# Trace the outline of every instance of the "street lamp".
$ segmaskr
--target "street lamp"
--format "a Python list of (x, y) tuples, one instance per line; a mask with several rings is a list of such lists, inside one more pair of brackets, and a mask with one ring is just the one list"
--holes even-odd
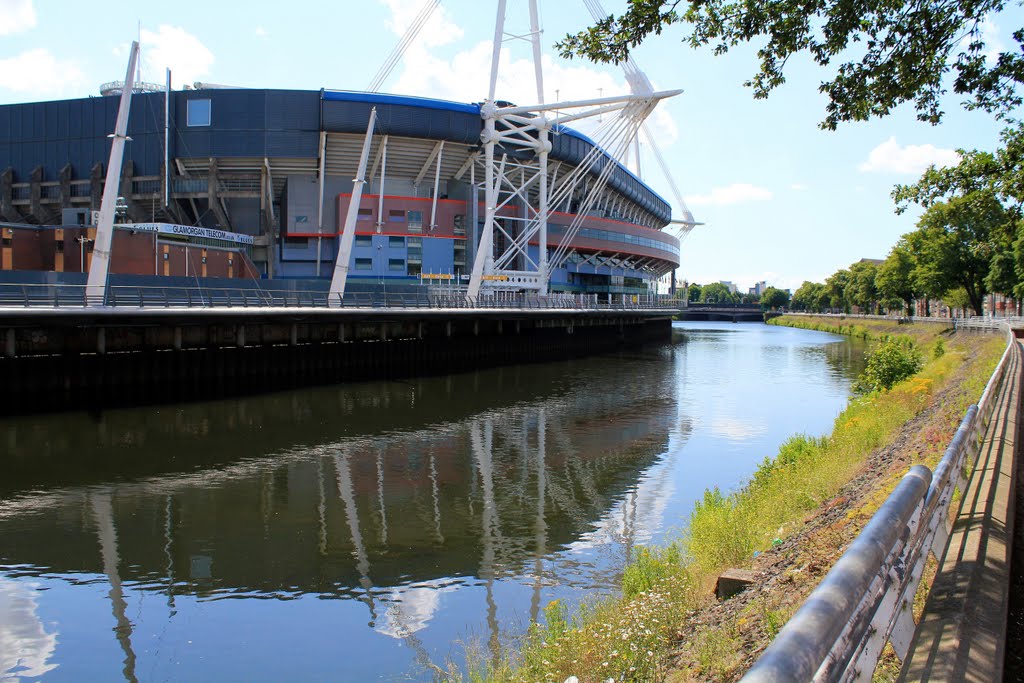
[(78, 241), (80, 245), (80, 272), (86, 272), (85, 269), (84, 259), (85, 253), (85, 244), (95, 241), (91, 238), (88, 238), (85, 234), (81, 234), (77, 237), (76, 241)]

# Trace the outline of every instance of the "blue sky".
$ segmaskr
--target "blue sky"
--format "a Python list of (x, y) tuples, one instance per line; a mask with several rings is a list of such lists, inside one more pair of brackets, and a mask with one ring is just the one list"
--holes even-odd
[[(658, 89), (682, 88), (685, 93), (662, 104), (650, 123), (679, 188), (697, 219), (704, 222), (685, 240), (679, 276), (698, 283), (728, 279), (745, 288), (760, 280), (794, 289), (805, 279), (818, 280), (864, 257), (883, 258), (902, 233), (913, 230), (916, 212), (895, 216), (889, 193), (895, 183), (913, 182), (927, 163), (950, 161), (955, 148), (993, 149), (1001, 126), (986, 114), (963, 111), (955, 95), (946, 99), (946, 122), (936, 127), (918, 122), (909, 105), (880, 121), (843, 125), (836, 133), (817, 130), (826, 104), (816, 87), (828, 75), (805, 60), (792, 60), (785, 84), (768, 99), (756, 101), (743, 83), (756, 69), (754, 49), (740, 48), (720, 57), (681, 45), (682, 29), (674, 28), (648, 40), (634, 55)], [(97, 95), (99, 83), (123, 78), (129, 42), (142, 32), (143, 80), (163, 82), (165, 67), (171, 67), (176, 85), (198, 81), (263, 88), (365, 89), (425, 0), (289, 1), (134, 3), (97, 0), (83, 7), (65, 0), (0, 0), (0, 104)], [(485, 98), (496, 3), (473, 0), (444, 0), (428, 25), (381, 90), (475, 102)], [(590, 19), (581, 0), (541, 0), (547, 100), (599, 96), (627, 91), (619, 68), (559, 59), (551, 45), (566, 32), (584, 27)], [(510, 44), (505, 51), (498, 97), (526, 105), (535, 99), (526, 44)], [(1009, 45), (1012, 30), (1024, 25), (1024, 13), (1017, 6), (985, 26), (995, 45)], [(648, 149), (641, 160), (644, 180), (675, 205), (672, 193)], [(526, 32), (527, 1), (509, 0), (508, 30)], [(619, 13), (626, 2), (603, 0), (606, 10)]]

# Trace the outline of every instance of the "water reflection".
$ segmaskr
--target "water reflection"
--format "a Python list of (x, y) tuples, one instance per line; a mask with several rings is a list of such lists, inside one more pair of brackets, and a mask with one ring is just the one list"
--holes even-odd
[(457, 650), (452, 642), (476, 637), (490, 657), (557, 597), (574, 601), (615, 586), (624, 560), (635, 545), (655, 540), (682, 519), (705, 487), (740, 482), (781, 439), (795, 431), (824, 431), (844, 399), (851, 360), (832, 337), (799, 331), (715, 324), (688, 329), (688, 342), (675, 347), (541, 366), (524, 366), (441, 378), (311, 389), (240, 400), (0, 421), (0, 441), (8, 450), (0, 465), (0, 597), (17, 594), (17, 617), (0, 614), (0, 638), (19, 639), (20, 660), (3, 659), (0, 679), (95, 680), (365, 680), (425, 678)]
[[(0, 503), (0, 561), (21, 566), (20, 577), (104, 575), (114, 637), (122, 653), (121, 678), (137, 681), (137, 650), (126, 586), (144, 603), (146, 594), (163, 593), (172, 620), (183, 596), (205, 600), (266, 598), (291, 599), (310, 594), (362, 603), (365, 624), (384, 637), (401, 640), (424, 665), (437, 655), (417, 640), (449, 596), (462, 587), (482, 586), (486, 641), (495, 657), (509, 619), (499, 616), (501, 582), (510, 579), (530, 584), (529, 619), (540, 618), (544, 589), (558, 583), (550, 562), (561, 550), (612, 536), (628, 547), (635, 542), (639, 476), (665, 453), (669, 432), (678, 422), (668, 349), (646, 355), (564, 364), (558, 376), (547, 366), (414, 382), (299, 392), (274, 397), (145, 411), (117, 411), (95, 416), (62, 416), (65, 428), (53, 430), (53, 416), (2, 425), (16, 471), (3, 481), (9, 492)], [(632, 381), (613, 380), (607, 369), (628, 364)], [(303, 444), (280, 445), (300, 434)]]
[(35, 591), (37, 584), (17, 582), (0, 576), (0, 681), (5, 682), (40, 677), (56, 668), (57, 664), (49, 662), (57, 646), (57, 633), (48, 631), (37, 614), (38, 607)]

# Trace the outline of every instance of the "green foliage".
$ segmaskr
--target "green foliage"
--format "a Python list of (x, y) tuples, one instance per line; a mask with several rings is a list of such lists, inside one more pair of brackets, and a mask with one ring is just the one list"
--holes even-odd
[(932, 357), (935, 359), (941, 358), (945, 353), (945, 345), (943, 339), (937, 339), (932, 347)]
[(850, 275), (845, 292), (845, 297), (853, 306), (857, 306), (862, 313), (874, 313), (879, 299), (879, 294), (876, 284), (876, 277), (878, 266), (875, 262), (865, 259), (850, 265), (849, 271)]
[(731, 292), (727, 286), (719, 282), (714, 282), (703, 286), (700, 298), (700, 303), (739, 303), (739, 297), (735, 294)]
[(913, 302), (918, 293), (911, 275), (914, 265), (913, 256), (905, 239), (899, 241), (891, 251), (882, 265), (878, 267), (875, 279), (877, 289), (885, 307), (890, 310), (897, 308), (902, 304), (905, 308), (905, 312), (909, 315), (913, 310)]
[(683, 554), (678, 544), (671, 544), (662, 548), (641, 547), (634, 550), (630, 562), (625, 569), (622, 581), (623, 597), (632, 598), (655, 589), (669, 579), (685, 574), (686, 569)]
[(688, 300), (691, 302), (696, 302), (700, 301), (702, 290), (702, 286), (698, 284), (692, 283), (688, 285)]
[(778, 289), (774, 287), (767, 287), (761, 296), (760, 301), (763, 310), (775, 310), (786, 306), (790, 300), (790, 295), (786, 290)]
[(799, 311), (812, 312), (818, 312), (822, 311), (821, 300), (823, 284), (808, 281), (804, 281), (793, 295), (791, 305), (792, 308)]
[(867, 4), (844, 0), (827, 3), (794, 3), (787, 0), (760, 0), (738, 4), (730, 0), (631, 0), (626, 12), (601, 19), (588, 29), (564, 37), (557, 45), (564, 57), (584, 56), (596, 61), (618, 63), (648, 37), (676, 24), (683, 25), (684, 41), (694, 48), (710, 46), (716, 55), (750, 43), (757, 47), (758, 69), (745, 85), (752, 88), (755, 98), (763, 98), (785, 81), (785, 67), (795, 55), (807, 55), (828, 74), (818, 89), (829, 98), (821, 128), (835, 129), (839, 123), (884, 116), (901, 103), (913, 102), (920, 120), (938, 124), (943, 114), (940, 105), (949, 72), (954, 72), (953, 91), (973, 97), (968, 108), (978, 107), (1001, 115), (1022, 103), (1016, 88), (1024, 80), (1023, 31), (1013, 34), (1017, 45), (1008, 47), (994, 59), (986, 60), (986, 53), (996, 46), (987, 46), (980, 27), (987, 18), (1003, 9), (1006, 0), (955, 1), (946, 3), (917, 3), (906, 0)]
[(854, 385), (854, 390), (860, 393), (889, 390), (897, 383), (914, 375), (921, 369), (923, 362), (921, 353), (909, 337), (883, 337), (875, 347), (868, 351), (865, 369)]

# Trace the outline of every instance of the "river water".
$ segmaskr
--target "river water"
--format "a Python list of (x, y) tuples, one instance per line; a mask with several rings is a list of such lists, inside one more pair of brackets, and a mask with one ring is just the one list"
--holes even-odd
[(825, 434), (846, 400), (864, 349), (851, 340), (816, 332), (749, 324), (676, 322), (686, 339), (680, 344), (559, 363), (527, 365), (444, 377), (317, 388), (224, 401), (0, 420), (0, 681), (311, 681), (430, 680), (432, 667), (461, 662), (467, 642), (486, 652), (519, 633), (555, 598), (571, 602), (614, 590), (630, 548), (677, 536), (695, 499), (708, 487), (735, 488), (791, 433)]

